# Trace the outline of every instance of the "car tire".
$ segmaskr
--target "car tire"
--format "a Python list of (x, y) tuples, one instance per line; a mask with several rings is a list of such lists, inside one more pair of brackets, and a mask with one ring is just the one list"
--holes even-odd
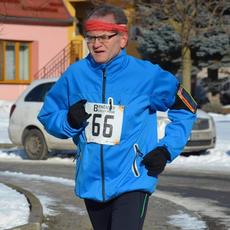
[(48, 150), (46, 142), (44, 137), (42, 133), (37, 129), (31, 129), (26, 131), (24, 136), (23, 139), (23, 145), (26, 153), (29, 159), (34, 160), (44, 160), (48, 158)]

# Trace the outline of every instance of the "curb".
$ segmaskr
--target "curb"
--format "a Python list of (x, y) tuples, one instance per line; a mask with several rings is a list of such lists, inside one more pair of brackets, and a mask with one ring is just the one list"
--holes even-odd
[(27, 190), (24, 189), (18, 186), (8, 183), (0, 181), (0, 182), (22, 194), (27, 198), (29, 204), (30, 212), (28, 223), (28, 224), (23, 225), (15, 227), (8, 229), (9, 230), (41, 230), (41, 226), (43, 221), (43, 211), (42, 206), (38, 198), (33, 194)]
[(11, 143), (0, 143), (0, 148), (4, 148), (7, 149), (12, 148), (17, 146)]

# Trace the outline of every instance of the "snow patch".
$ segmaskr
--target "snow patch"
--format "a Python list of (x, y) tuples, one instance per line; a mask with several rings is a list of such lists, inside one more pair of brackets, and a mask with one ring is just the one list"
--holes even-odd
[(29, 205), (26, 198), (23, 194), (19, 193), (15, 190), (5, 185), (0, 183), (0, 230), (11, 228), (28, 223), (29, 214), (30, 212)]
[(204, 221), (200, 220), (197, 218), (193, 216), (187, 215), (189, 214), (182, 212), (184, 211), (179, 210), (177, 214), (169, 216), (170, 221), (169, 219), (168, 223), (173, 225), (177, 227), (179, 227), (183, 230), (203, 230), (207, 229), (207, 226)]
[(55, 205), (57, 201), (55, 199), (42, 195), (37, 195), (37, 196), (40, 201), (42, 205), (43, 210), (43, 214), (46, 216), (55, 216), (59, 214), (60, 213), (52, 209), (52, 206), (56, 206)]

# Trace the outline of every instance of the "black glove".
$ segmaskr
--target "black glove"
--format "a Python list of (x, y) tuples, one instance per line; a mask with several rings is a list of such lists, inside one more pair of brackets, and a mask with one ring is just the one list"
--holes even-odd
[(67, 115), (67, 119), (69, 124), (72, 128), (74, 128), (78, 129), (82, 127), (86, 121), (91, 115), (92, 114), (88, 114), (85, 110), (85, 108), (84, 106), (87, 101), (83, 99), (84, 100), (81, 100), (71, 106), (70, 107)]
[(164, 169), (168, 160), (170, 160), (170, 154), (166, 148), (164, 147), (157, 147), (157, 148), (153, 150), (144, 156), (142, 163), (146, 166), (144, 167), (148, 170), (147, 174), (150, 176), (158, 176)]

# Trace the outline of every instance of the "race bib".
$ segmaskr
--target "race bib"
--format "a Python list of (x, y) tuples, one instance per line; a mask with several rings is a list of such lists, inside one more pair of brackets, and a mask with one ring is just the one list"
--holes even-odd
[(121, 132), (122, 128), (123, 120), (124, 106), (118, 105), (113, 105), (112, 100), (112, 98), (109, 98), (109, 104), (93, 103), (89, 103), (88, 101), (85, 105), (85, 109), (87, 113), (92, 114), (90, 118), (87, 120), (88, 124), (86, 127), (85, 131), (87, 140), (87, 142), (92, 142), (100, 144), (115, 145), (120, 143)]

